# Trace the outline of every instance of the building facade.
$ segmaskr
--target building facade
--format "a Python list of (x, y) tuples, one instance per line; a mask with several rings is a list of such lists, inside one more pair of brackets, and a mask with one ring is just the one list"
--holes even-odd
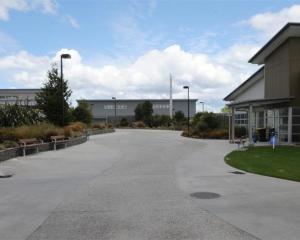
[(9, 105), (15, 104), (28, 106), (32, 106), (36, 105), (35, 97), (38, 92), (40, 92), (40, 89), (0, 89), (0, 105), (11, 104)]
[[(170, 113), (169, 107), (170, 107), (170, 99), (119, 99), (115, 100), (111, 99), (104, 99), (100, 100), (94, 99), (96, 100), (76, 100), (79, 101), (85, 101), (89, 104), (93, 114), (94, 121), (108, 121), (114, 118), (116, 113), (117, 119), (126, 118), (133, 119), (135, 115), (135, 109), (138, 104), (142, 104), (146, 101), (150, 101), (153, 105), (153, 115), (169, 115)], [(187, 99), (173, 99), (173, 114), (178, 111), (182, 111), (186, 117), (188, 113), (188, 106)], [(190, 99), (190, 117), (194, 116), (196, 112), (196, 105), (197, 99)]]
[(279, 142), (286, 143), (300, 142), (300, 23), (288, 23), (264, 46), (248, 61), (251, 63), (261, 65), (260, 69), (228, 95), (223, 100), (231, 102), (227, 105), (231, 108), (230, 140), (234, 140), (235, 136), (235, 127), (241, 123), (237, 121), (238, 114), (243, 114), (244, 124), (247, 128), (247, 134), (250, 142), (257, 141), (268, 141), (273, 133), (275, 133)]

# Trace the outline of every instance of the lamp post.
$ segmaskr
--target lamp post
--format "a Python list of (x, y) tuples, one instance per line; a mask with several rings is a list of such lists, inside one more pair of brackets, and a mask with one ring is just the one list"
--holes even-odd
[(61, 93), (62, 109), (62, 121), (61, 123), (63, 127), (64, 125), (64, 101), (63, 86), (63, 61), (61, 60), (66, 59), (70, 59), (71, 57), (71, 55), (69, 54), (61, 54), (60, 58), (61, 70)]
[(190, 107), (189, 100), (189, 86), (184, 86), (183, 89), (187, 89), (188, 91), (188, 101), (187, 99), (188, 107), (188, 117), (187, 115), (188, 119), (188, 136), (190, 136), (190, 112), (189, 114), (190, 110), (189, 112)]
[(114, 125), (116, 125), (116, 121), (117, 109), (117, 101), (116, 97), (112, 97), (112, 98), (114, 101), (115, 107), (114, 108), (115, 112), (114, 121)]

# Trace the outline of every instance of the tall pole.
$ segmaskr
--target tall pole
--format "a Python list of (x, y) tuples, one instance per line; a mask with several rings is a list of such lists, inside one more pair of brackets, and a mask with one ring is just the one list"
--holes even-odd
[(170, 112), (170, 117), (172, 120), (173, 114), (173, 106), (172, 91), (172, 76), (170, 73), (170, 105), (169, 103), (170, 110), (169, 108)]
[(115, 123), (116, 123), (117, 109), (117, 101), (115, 97)]
[(188, 136), (190, 136), (190, 104), (189, 101), (190, 103), (189, 96), (189, 87), (188, 89)]
[(190, 106), (189, 101), (190, 103), (189, 96), (189, 86), (184, 86), (183, 89), (187, 89), (188, 91), (188, 98), (187, 102), (188, 106), (188, 115), (187, 113), (188, 117), (187, 115), (188, 121), (188, 136), (190, 136)]
[(60, 86), (61, 84), (60, 88), (61, 86), (61, 96), (62, 112), (62, 119), (61, 123), (63, 127), (64, 125), (64, 103), (63, 88), (63, 63), (62, 58), (63, 60), (63, 56), (62, 54), (60, 58), (61, 68), (61, 81)]
[(116, 125), (117, 120), (116, 122), (117, 108), (117, 98), (116, 97), (112, 97), (112, 98), (114, 101), (115, 108), (114, 106), (115, 113), (114, 116), (115, 114), (114, 119), (114, 125)]
[(62, 110), (62, 119), (61, 123), (63, 127), (64, 125), (64, 96), (63, 91), (64, 93), (63, 80), (63, 59), (70, 59), (71, 57), (71, 55), (69, 54), (61, 54), (60, 59), (60, 65), (61, 69), (60, 67), (61, 73), (60, 80), (61, 80), (60, 84), (61, 90), (61, 94)]

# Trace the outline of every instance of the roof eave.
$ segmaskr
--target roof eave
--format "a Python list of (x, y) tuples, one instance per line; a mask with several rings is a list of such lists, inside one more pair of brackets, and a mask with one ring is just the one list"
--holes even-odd
[(300, 23), (293, 22), (289, 22), (291, 23), (288, 23), (275, 34), (260, 50), (247, 62), (254, 64), (260, 64), (258, 65), (264, 64), (265, 57), (262, 56), (262, 53), (284, 32), (290, 27), (293, 26), (299, 26), (300, 28)]

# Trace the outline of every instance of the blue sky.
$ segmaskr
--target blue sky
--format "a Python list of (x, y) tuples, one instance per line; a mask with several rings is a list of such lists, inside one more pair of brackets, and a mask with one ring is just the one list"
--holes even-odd
[(182, 84), (190, 84), (192, 97), (205, 101), (208, 110), (217, 111), (224, 105), (222, 98), (260, 66), (248, 65), (247, 60), (274, 34), (288, 21), (300, 21), (300, 6), (297, 1), (284, 0), (231, 1), (177, 0), (104, 0), (100, 1), (92, 0), (0, 0), (0, 88), (27, 87), (40, 87), (45, 79), (46, 71), (62, 52), (72, 53), (72, 59), (66, 62), (66, 75), (73, 90), (73, 100), (77, 98), (109, 98), (116, 95), (120, 98), (146, 97), (168, 97), (168, 76), (171, 72), (174, 77), (174, 96), (180, 98), (185, 96), (181, 89)]

